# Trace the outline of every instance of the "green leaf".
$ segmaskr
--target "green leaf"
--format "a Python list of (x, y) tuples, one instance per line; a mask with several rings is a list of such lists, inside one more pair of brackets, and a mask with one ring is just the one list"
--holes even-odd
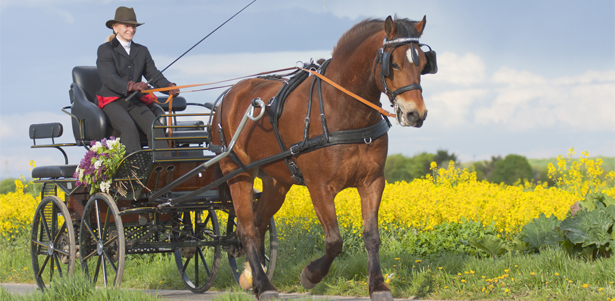
[(604, 195), (604, 199), (602, 201), (605, 205), (607, 207), (611, 206), (615, 206), (615, 198), (611, 196), (607, 195)]
[[(606, 211), (608, 214), (614, 221), (615, 223), (615, 205), (609, 205), (606, 209)], [(612, 232), (615, 234), (615, 231)], [(615, 237), (614, 238), (615, 240)]]
[(482, 237), (483, 238), (477, 239), (474, 237), (468, 239), (468, 244), (480, 250), (484, 251), (492, 257), (496, 257), (502, 254), (506, 249), (506, 245), (502, 239), (494, 235), (487, 234)]
[(520, 232), (522, 240), (528, 244), (530, 249), (534, 250), (538, 250), (543, 247), (548, 246), (559, 246), (564, 239), (557, 230), (557, 228), (561, 223), (555, 215), (551, 215), (548, 219), (543, 212), (531, 222), (525, 225)]
[(614, 221), (605, 209), (599, 208), (590, 212), (583, 210), (579, 211), (574, 218), (568, 218), (561, 222), (560, 229), (566, 231), (566, 235), (573, 244), (581, 244), (584, 248), (593, 244), (597, 248), (604, 246), (609, 242), (611, 234), (608, 232)]

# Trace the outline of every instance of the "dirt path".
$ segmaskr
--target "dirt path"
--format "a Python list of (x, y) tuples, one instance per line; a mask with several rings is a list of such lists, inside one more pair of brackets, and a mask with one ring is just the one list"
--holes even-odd
[[(145, 292), (154, 295), (156, 294), (165, 300), (178, 301), (182, 300), (185, 301), (190, 301), (194, 300), (205, 301), (213, 300), (217, 296), (224, 294), (228, 292), (210, 291), (200, 294), (195, 294), (187, 290), (142, 290)], [(303, 294), (292, 294), (280, 293), (280, 298), (284, 300), (289, 300), (307, 297), (317, 301), (323, 301), (327, 300), (332, 301), (369, 301), (371, 298), (363, 297), (353, 297), (331, 296), (327, 296)], [(2, 283), (0, 286), (11, 293), (28, 294), (38, 290), (37, 286), (33, 284), (12, 284)], [(410, 300), (408, 299), (395, 299), (398, 300)]]

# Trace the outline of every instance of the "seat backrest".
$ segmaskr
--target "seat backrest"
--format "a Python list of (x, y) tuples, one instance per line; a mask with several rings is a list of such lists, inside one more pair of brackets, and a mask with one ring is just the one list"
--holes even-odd
[(93, 103), (97, 105), (98, 103), (96, 95), (96, 92), (100, 90), (102, 86), (102, 82), (97, 71), (97, 67), (93, 66), (78, 66), (74, 67), (72, 73), (73, 83), (79, 85), (84, 92), (88, 100)]
[(84, 145), (89, 144), (91, 140), (99, 140), (110, 135), (110, 129), (107, 116), (98, 106), (96, 93), (102, 86), (102, 82), (98, 74), (97, 68), (93, 66), (79, 66), (73, 68), (72, 74), (73, 82), (69, 91), (71, 104), (71, 113), (76, 117), (72, 119), (73, 133), (77, 144)]

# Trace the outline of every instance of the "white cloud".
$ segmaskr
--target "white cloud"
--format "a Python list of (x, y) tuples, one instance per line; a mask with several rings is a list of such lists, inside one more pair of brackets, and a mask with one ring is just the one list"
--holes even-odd
[[(330, 58), (331, 54), (331, 50), (322, 50), (318, 51), (277, 52), (261, 53), (244, 53), (189, 55), (183, 58), (175, 64), (165, 74), (166, 77), (175, 81), (181, 81), (187, 84), (197, 81), (218, 81), (222, 79), (228, 79), (257, 73), (266, 71), (291, 67), (295, 67), (298, 61), (307, 62), (311, 59), (317, 60), (321, 58)], [(166, 66), (175, 59), (174, 58), (164, 57), (157, 58), (157, 65)]]
[(479, 100), (483, 100), (487, 94), (488, 96), (488, 91), (484, 89), (469, 89), (465, 90), (458, 90), (436, 93), (425, 100), (429, 113), (427, 122), (435, 123), (446, 128), (454, 128), (469, 123), (472, 115), (471, 106)]
[(615, 78), (612, 71), (603, 72), (589, 71), (582, 75), (549, 79), (537, 75), (527, 71), (520, 71), (505, 67), (496, 71), (491, 79), (493, 83), (504, 86), (494, 89), (497, 96), (486, 106), (481, 107), (476, 110), (476, 123), (481, 124), (501, 124), (510, 129), (523, 130), (560, 126), (568, 127), (572, 129), (599, 130), (615, 130)]
[(470, 53), (461, 56), (457, 54), (449, 52), (445, 52), (437, 55), (438, 73), (434, 76), (429, 78), (430, 81), (448, 83), (468, 86), (484, 82), (486, 66), (482, 59), (477, 55)]

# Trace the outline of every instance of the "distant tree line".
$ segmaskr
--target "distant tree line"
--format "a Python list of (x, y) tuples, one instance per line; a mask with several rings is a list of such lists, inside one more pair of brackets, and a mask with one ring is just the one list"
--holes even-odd
[[(489, 160), (473, 162), (471, 166), (465, 166), (473, 171), (476, 171), (478, 180), (485, 180), (495, 183), (503, 183), (511, 185), (519, 181), (549, 182), (546, 168), (538, 169), (533, 169), (526, 157), (514, 154), (510, 154), (503, 158), (500, 156), (494, 156)], [(414, 179), (423, 177), (432, 172), (430, 169), (431, 162), (436, 162), (439, 168), (448, 168), (449, 162), (453, 162), (458, 168), (460, 163), (456, 155), (445, 150), (438, 150), (435, 154), (425, 152), (409, 157), (400, 154), (388, 155), (385, 166), (385, 177), (388, 182), (404, 181), (408, 182)]]

